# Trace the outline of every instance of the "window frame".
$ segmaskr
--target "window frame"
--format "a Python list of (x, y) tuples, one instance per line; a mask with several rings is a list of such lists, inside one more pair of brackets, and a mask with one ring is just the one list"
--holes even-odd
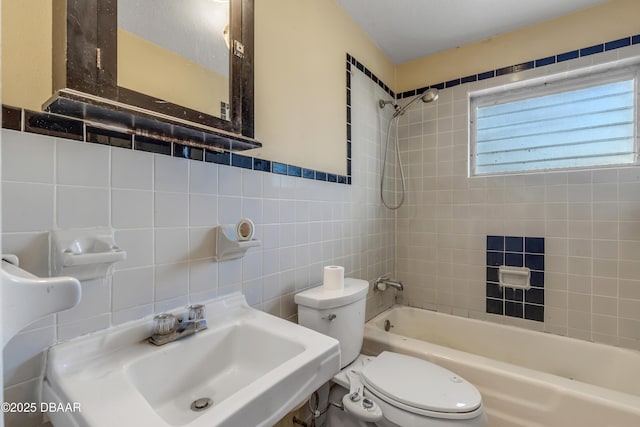
[[(469, 117), (468, 124), (469, 139), (468, 150), (468, 177), (481, 177), (566, 171), (637, 166), (640, 162), (638, 134), (640, 134), (640, 113), (639, 108), (640, 92), (640, 57), (617, 61), (570, 71), (565, 71), (545, 76), (517, 81), (475, 91), (469, 91), (467, 96)], [(545, 96), (623, 81), (633, 80), (634, 101), (633, 147), (634, 161), (629, 163), (608, 164), (589, 166), (566, 167), (535, 169), (525, 169), (509, 171), (478, 173), (476, 169), (477, 151), (477, 135), (476, 128), (478, 108), (518, 101), (540, 96)]]

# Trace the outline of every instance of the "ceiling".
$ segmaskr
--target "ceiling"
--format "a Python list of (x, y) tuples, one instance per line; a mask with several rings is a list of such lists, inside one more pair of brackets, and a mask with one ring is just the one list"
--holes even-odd
[(396, 64), (402, 63), (508, 32), (606, 2), (608, 0), (335, 0), (369, 36), (384, 53)]

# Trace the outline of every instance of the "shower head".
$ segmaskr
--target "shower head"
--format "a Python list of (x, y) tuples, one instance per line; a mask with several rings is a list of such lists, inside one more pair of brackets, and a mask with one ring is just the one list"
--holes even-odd
[(419, 95), (414, 98), (408, 103), (405, 106), (401, 107), (393, 100), (387, 100), (379, 99), (379, 106), (382, 110), (387, 104), (391, 104), (394, 107), (395, 111), (393, 116), (394, 118), (404, 114), (407, 109), (420, 99), (425, 103), (430, 103), (438, 100), (439, 92), (437, 88), (429, 88)]
[(425, 90), (422, 94), (418, 95), (414, 98), (408, 103), (404, 106), (400, 108), (396, 108), (393, 118), (404, 114), (406, 110), (407, 110), (415, 103), (420, 100), (425, 103), (430, 103), (435, 101), (438, 99), (439, 93), (437, 88), (430, 88)]

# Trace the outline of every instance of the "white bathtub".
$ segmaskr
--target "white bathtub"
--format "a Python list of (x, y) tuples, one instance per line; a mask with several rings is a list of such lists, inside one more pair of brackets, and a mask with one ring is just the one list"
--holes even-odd
[[(481, 392), (491, 427), (537, 426), (552, 427), (640, 427), (640, 352), (487, 322), (402, 306), (395, 306), (366, 323), (363, 353), (373, 355), (389, 350), (422, 358), (454, 371), (475, 385)], [(388, 333), (384, 329), (385, 320), (389, 320), (393, 326)]]

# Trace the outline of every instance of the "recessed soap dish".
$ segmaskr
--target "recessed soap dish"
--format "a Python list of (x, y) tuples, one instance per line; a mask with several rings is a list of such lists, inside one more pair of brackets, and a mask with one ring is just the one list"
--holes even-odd
[(499, 286), (526, 290), (530, 289), (530, 277), (531, 273), (529, 268), (525, 267), (517, 267), (500, 265), (498, 270), (499, 282)]

